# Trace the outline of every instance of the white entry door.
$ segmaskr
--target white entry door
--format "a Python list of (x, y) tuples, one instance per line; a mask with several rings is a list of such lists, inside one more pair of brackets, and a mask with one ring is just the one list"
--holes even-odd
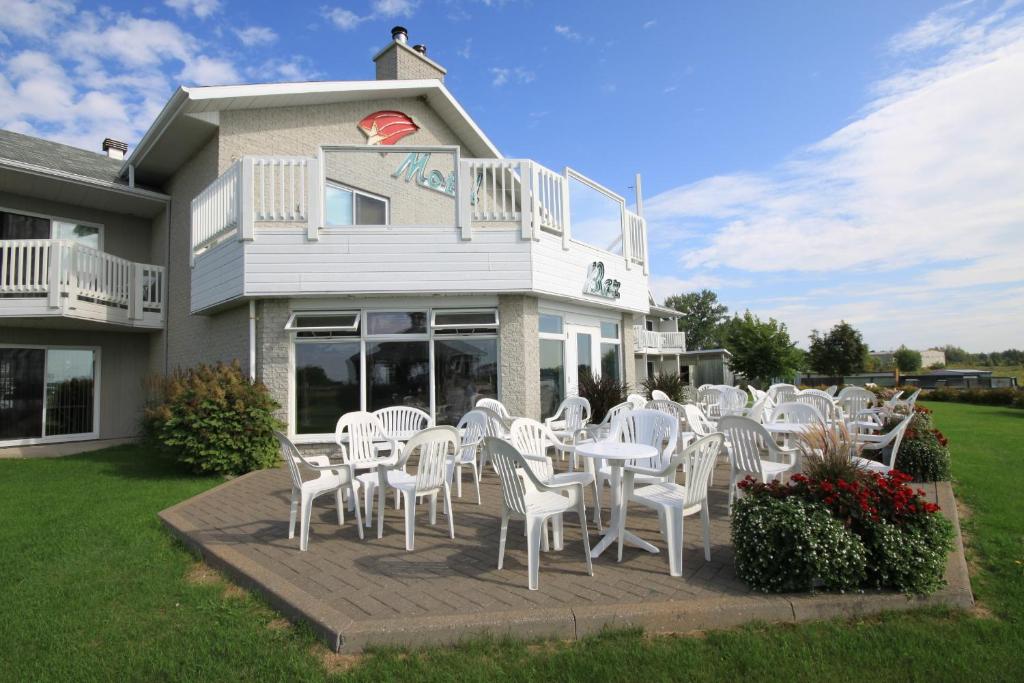
[(579, 378), (581, 374), (588, 371), (595, 375), (600, 375), (600, 327), (570, 324), (566, 326), (568, 338), (566, 360), (567, 396), (579, 395)]

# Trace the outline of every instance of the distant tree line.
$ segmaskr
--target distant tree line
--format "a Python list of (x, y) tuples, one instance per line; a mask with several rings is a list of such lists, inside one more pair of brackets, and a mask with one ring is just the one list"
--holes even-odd
[(947, 345), (938, 348), (944, 351), (947, 366), (963, 365), (968, 366), (986, 366), (991, 367), (1024, 365), (1024, 351), (1016, 349), (1009, 349), (1002, 351), (995, 351), (988, 353), (971, 353), (957, 346)]

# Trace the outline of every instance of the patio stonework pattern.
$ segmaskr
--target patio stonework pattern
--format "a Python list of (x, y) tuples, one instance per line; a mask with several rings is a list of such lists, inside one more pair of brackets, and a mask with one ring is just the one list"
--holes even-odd
[[(610, 627), (640, 626), (649, 630), (678, 632), (733, 626), (754, 620), (791, 622), (938, 604), (969, 607), (973, 602), (959, 531), (947, 571), (947, 587), (927, 598), (875, 592), (843, 595), (765, 595), (751, 592), (735, 575), (726, 506), (727, 471), (719, 468), (711, 494), (711, 563), (703, 560), (699, 519), (686, 520), (683, 577), (671, 578), (655, 513), (630, 506), (627, 527), (662, 550), (656, 555), (626, 546), (622, 564), (615, 562), (615, 545), (594, 561), (594, 577), (586, 574), (580, 531), (574, 515), (565, 516), (565, 549), (542, 553), (539, 591), (527, 590), (526, 544), (521, 522), (510, 522), (504, 569), (497, 571), (500, 493), (494, 472), (487, 472), (482, 483), (483, 506), (476, 506), (472, 482), (463, 483), (463, 498), (453, 498), (456, 538), (450, 540), (440, 504), (437, 525), (429, 525), (428, 504), (418, 506), (414, 552), (404, 550), (404, 517), (389, 496), (382, 539), (376, 539), (376, 522), (360, 542), (352, 513), (339, 528), (332, 496), (321, 498), (314, 507), (308, 552), (299, 552), (297, 538), (287, 539), (290, 480), (283, 468), (249, 473), (160, 513), (169, 530), (242, 585), (257, 590), (288, 617), (307, 621), (335, 651), (355, 652), (368, 645), (412, 646), (449, 643), (485, 634), (573, 639)], [(949, 484), (921, 485), (956, 521), (955, 504)], [(588, 520), (592, 544), (599, 538), (593, 523)], [(608, 491), (604, 497), (604, 519), (608, 519)]]

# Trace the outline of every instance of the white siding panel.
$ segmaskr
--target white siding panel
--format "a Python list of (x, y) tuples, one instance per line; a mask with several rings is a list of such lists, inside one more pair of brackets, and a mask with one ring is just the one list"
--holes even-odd
[(561, 238), (543, 234), (540, 240), (533, 243), (532, 253), (533, 261), (533, 289), (539, 293), (569, 298), (582, 302), (607, 306), (613, 302), (608, 299), (583, 293), (588, 267), (594, 261), (602, 261), (605, 266), (605, 277), (621, 281), (620, 297), (613, 305), (623, 309), (646, 313), (649, 307), (648, 294), (648, 282), (640, 265), (628, 270), (623, 258), (574, 241), (570, 243), (570, 250), (563, 250)]
[(244, 244), (234, 239), (229, 239), (197, 257), (191, 274), (191, 311), (202, 310), (241, 296), (244, 290)]

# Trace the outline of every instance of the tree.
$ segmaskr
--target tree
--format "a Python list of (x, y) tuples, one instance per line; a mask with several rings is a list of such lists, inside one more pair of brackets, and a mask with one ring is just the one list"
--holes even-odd
[(802, 363), (802, 354), (790, 338), (785, 324), (771, 318), (767, 321), (762, 321), (747, 310), (742, 317), (737, 315), (721, 324), (719, 330), (722, 342), (732, 355), (730, 366), (734, 371), (743, 375), (750, 381), (766, 386), (777, 378), (791, 378)]
[(894, 361), (900, 372), (912, 372), (921, 368), (922, 358), (920, 352), (901, 346), (893, 355)]
[(971, 363), (971, 354), (960, 347), (951, 345), (947, 345), (939, 348), (944, 351), (947, 364), (958, 365), (956, 364)]
[(843, 377), (862, 371), (865, 366), (865, 359), (869, 353), (868, 346), (864, 343), (861, 333), (848, 323), (841, 321), (825, 335), (814, 329), (810, 336), (810, 342), (807, 358), (810, 369), (831, 378), (840, 384)]
[(698, 292), (669, 296), (664, 303), (665, 307), (674, 309), (682, 313), (683, 317), (679, 321), (679, 329), (686, 334), (687, 348), (692, 349), (713, 348), (717, 343), (717, 329), (728, 313), (728, 307), (719, 303), (716, 292), (704, 289)]

